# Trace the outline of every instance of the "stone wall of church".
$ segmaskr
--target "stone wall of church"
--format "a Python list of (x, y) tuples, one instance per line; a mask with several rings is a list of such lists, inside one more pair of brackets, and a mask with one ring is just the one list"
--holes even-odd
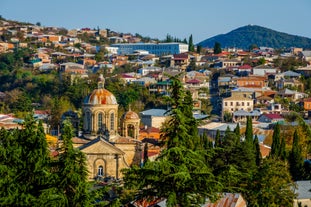
[(130, 165), (140, 165), (142, 158), (142, 150), (143, 148), (141, 144), (139, 143), (117, 143), (114, 145), (125, 153), (124, 158), (126, 163), (127, 163)]

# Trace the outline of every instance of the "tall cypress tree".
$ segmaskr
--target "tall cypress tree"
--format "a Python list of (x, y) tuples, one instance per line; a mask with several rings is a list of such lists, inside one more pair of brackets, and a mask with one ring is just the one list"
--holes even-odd
[(280, 147), (280, 157), (282, 160), (286, 160), (287, 157), (286, 152), (286, 145), (285, 138), (286, 137), (282, 136)]
[(256, 165), (259, 166), (261, 162), (262, 156), (260, 151), (260, 147), (258, 137), (259, 136), (255, 135), (254, 144), (255, 157), (256, 161)]
[(274, 128), (274, 130), (272, 140), (271, 152), (270, 154), (272, 157), (279, 158), (280, 154), (280, 127), (278, 123), (277, 123)]
[(241, 138), (240, 130), (240, 126), (238, 122), (237, 125), (235, 129), (234, 130), (235, 135), (236, 133), (238, 140), (237, 138), (237, 142), (240, 142), (240, 136)]
[(216, 182), (211, 169), (206, 165), (204, 152), (192, 147), (192, 140), (196, 139), (197, 134), (189, 134), (189, 128), (186, 124), (192, 122), (193, 116), (186, 116), (192, 107), (192, 104), (184, 104), (187, 96), (182, 85), (177, 76), (171, 77), (172, 83), (171, 99), (170, 100), (172, 107), (169, 121), (163, 126), (161, 139), (166, 143), (157, 160), (153, 162), (148, 162), (142, 168), (134, 167), (124, 171), (125, 176), (124, 179), (126, 188), (137, 188), (140, 198), (149, 198), (153, 196), (167, 199), (167, 206), (191, 206), (189, 205), (204, 203), (206, 198), (213, 198), (220, 191), (219, 184)]
[(302, 179), (303, 171), (303, 166), (304, 162), (302, 154), (302, 150), (300, 145), (299, 142), (299, 137), (298, 132), (299, 131), (295, 130), (293, 140), (292, 149), (290, 155), (289, 161), (290, 165), (290, 170), (292, 177), (294, 180), (298, 180)]
[(189, 52), (194, 52), (194, 47), (192, 33), (189, 38), (188, 45), (189, 49), (188, 47)]
[(219, 128), (216, 132), (215, 140), (214, 147), (221, 147), (221, 140)]
[(247, 117), (247, 121), (245, 135), (245, 142), (252, 145), (253, 143), (253, 134), (252, 121), (251, 117)]

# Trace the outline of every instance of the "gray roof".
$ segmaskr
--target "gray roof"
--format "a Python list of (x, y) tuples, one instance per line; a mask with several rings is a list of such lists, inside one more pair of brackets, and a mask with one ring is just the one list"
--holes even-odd
[(284, 76), (287, 77), (285, 76), (295, 77), (299, 77), (302, 75), (293, 71), (287, 71), (283, 73)]
[(219, 77), (218, 80), (218, 82), (230, 82), (231, 81), (231, 77)]
[(303, 56), (307, 57), (311, 57), (311, 51), (309, 50), (304, 50), (306, 51), (302, 51)]
[(236, 111), (232, 114), (235, 116), (260, 116), (260, 112), (258, 110), (254, 110), (250, 112), (248, 112), (244, 110), (239, 110), (237, 111)]
[(227, 123), (225, 124), (224, 124), (221, 126), (215, 128), (212, 130), (226, 131), (228, 126), (229, 126), (230, 130), (230, 131), (234, 131), (235, 127), (236, 129), (237, 124), (235, 123)]
[(247, 111), (243, 110), (240, 110), (236, 111), (232, 114), (235, 116), (251, 116), (251, 114)]
[(295, 193), (299, 194), (298, 195), (297, 198), (300, 199), (311, 199), (311, 191), (310, 193), (311, 186), (311, 182), (310, 180), (307, 180), (303, 181), (296, 181), (297, 186), (297, 190), (296, 188)]
[(151, 109), (147, 110), (140, 112), (141, 115), (152, 116), (167, 116), (167, 113), (166, 115), (167, 110), (161, 109)]

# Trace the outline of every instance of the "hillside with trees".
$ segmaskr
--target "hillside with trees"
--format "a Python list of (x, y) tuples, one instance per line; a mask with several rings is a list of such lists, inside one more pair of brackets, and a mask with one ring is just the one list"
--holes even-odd
[(234, 47), (240, 48), (247, 49), (252, 45), (262, 46), (275, 48), (279, 48), (300, 47), (306, 49), (311, 47), (311, 40), (310, 38), (293, 35), (288, 34), (263, 27), (254, 25), (248, 25), (236, 29), (226, 34), (220, 34), (202, 41), (197, 44), (198, 45), (204, 47), (212, 48), (216, 42), (219, 42), (223, 48)]

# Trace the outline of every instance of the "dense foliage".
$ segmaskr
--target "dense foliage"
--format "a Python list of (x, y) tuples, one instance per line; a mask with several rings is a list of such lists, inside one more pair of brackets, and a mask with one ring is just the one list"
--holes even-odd
[(72, 128), (66, 123), (62, 137), (63, 139), (62, 151), (58, 157), (52, 158), (48, 149), (44, 131), (41, 123), (37, 123), (31, 114), (27, 116), (21, 129), (7, 130), (1, 128), (0, 133), (0, 206), (90, 206), (89, 189), (86, 176), (87, 175), (85, 157), (79, 150), (73, 148), (71, 140), (72, 134)]

